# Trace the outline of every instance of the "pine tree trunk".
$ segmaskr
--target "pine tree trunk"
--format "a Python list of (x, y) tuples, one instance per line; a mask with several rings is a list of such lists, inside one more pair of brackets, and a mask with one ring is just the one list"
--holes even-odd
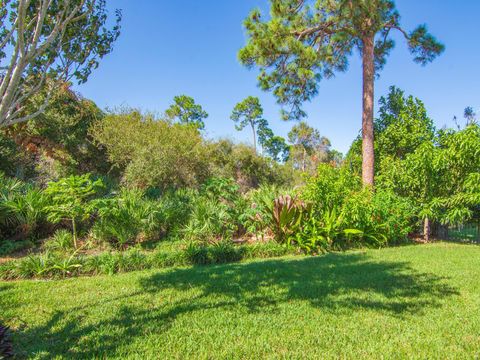
[(255, 153), (257, 153), (256, 135), (255, 128), (253, 124), (251, 125), (252, 129), (253, 137), (253, 141)]
[(373, 108), (374, 102), (374, 78), (375, 74), (374, 61), (374, 37), (363, 38), (363, 103), (362, 126), (362, 178), (364, 186), (374, 186), (374, 133), (373, 120), (374, 112)]
[(430, 240), (430, 230), (431, 232), (430, 225), (430, 221), (428, 217), (427, 216), (424, 220), (424, 240), (427, 242), (431, 241)]

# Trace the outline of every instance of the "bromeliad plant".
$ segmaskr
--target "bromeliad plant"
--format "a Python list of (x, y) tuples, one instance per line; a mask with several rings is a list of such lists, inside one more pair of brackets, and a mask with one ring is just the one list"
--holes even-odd
[(300, 200), (296, 197), (293, 197), (289, 195), (284, 195), (275, 199), (268, 209), (271, 230), (272, 230), (277, 241), (281, 243), (290, 244), (291, 239), (300, 228), (301, 223), (303, 216), (311, 211), (311, 207)]
[(72, 176), (63, 178), (56, 182), (50, 182), (44, 192), (51, 198), (52, 205), (47, 207), (48, 216), (48, 220), (57, 223), (66, 220), (71, 222), (74, 247), (77, 248), (77, 227), (79, 222), (88, 219), (94, 211), (88, 201), (104, 187), (102, 180), (92, 180), (90, 174), (86, 174), (81, 176)]

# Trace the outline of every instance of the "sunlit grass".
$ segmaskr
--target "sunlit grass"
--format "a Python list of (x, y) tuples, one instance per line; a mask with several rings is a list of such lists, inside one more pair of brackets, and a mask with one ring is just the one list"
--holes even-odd
[(480, 246), (442, 244), (411, 246), (379, 250), (357, 251), (311, 258), (286, 258), (237, 264), (138, 272), (107, 277), (83, 278), (45, 282), (27, 281), (0, 284), (0, 319), (14, 329), (14, 344), (19, 357), (46, 359), (57, 358), (156, 358), (235, 359), (282, 358), (473, 358), (480, 356)]

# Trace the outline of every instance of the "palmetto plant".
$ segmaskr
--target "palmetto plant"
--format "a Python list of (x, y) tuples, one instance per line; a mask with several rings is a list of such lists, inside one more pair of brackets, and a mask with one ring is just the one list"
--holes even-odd
[(43, 192), (30, 184), (26, 184), (20, 181), (7, 178), (2, 176), (0, 179), (2, 183), (0, 186), (0, 225), (9, 236), (26, 238), (32, 235), (40, 224), (46, 220), (46, 207), (48, 204), (48, 199)]
[(186, 236), (192, 240), (197, 240), (205, 242), (214, 242), (219, 239), (233, 235), (235, 225), (234, 220), (228, 210), (228, 206), (214, 199), (206, 197), (199, 197), (195, 204), (189, 221), (184, 230)]
[(128, 244), (135, 242), (141, 234), (149, 236), (160, 232), (163, 224), (164, 215), (162, 209), (161, 203), (155, 200), (146, 199), (143, 192), (139, 190), (124, 190), (114, 198), (102, 199), (93, 202), (93, 206), (97, 209), (98, 218), (92, 230), (94, 236), (98, 238), (109, 242), (116, 246), (123, 248)]
[(72, 249), (74, 246), (72, 233), (65, 229), (60, 229), (55, 232), (51, 238), (46, 241), (44, 245), (46, 249), (56, 251), (64, 251)]

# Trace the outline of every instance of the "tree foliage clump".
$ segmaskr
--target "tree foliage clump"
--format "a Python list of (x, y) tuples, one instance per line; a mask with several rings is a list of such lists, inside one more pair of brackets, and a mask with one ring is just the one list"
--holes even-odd
[[(121, 12), (117, 9), (113, 26), (109, 29), (107, 25), (109, 19), (106, 0), (71, 0), (67, 1), (57, 0), (48, 1), (6, 0), (1, 2), (0, 13), (0, 65), (2, 69), (0, 73), (0, 126), (6, 126), (32, 119), (43, 113), (50, 100), (50, 94), (55, 92), (62, 83), (72, 80), (82, 83), (86, 81), (93, 70), (98, 67), (100, 59), (112, 51), (113, 45), (120, 33)], [(46, 91), (47, 95), (42, 102), (32, 111), (26, 108), (29, 98), (42, 91)]]
[(183, 124), (173, 124), (136, 111), (128, 113), (108, 115), (92, 129), (92, 133), (98, 145), (105, 147), (110, 161), (122, 174), (122, 180), (128, 185), (144, 188), (153, 187), (164, 188), (196, 187), (208, 177), (209, 168), (208, 163), (208, 154), (203, 140), (197, 128)]
[[(64, 84), (51, 95), (50, 101), (44, 112), (31, 121), (11, 126), (3, 130), (3, 138), (9, 141), (15, 149), (16, 156), (25, 160), (17, 162), (17, 167), (7, 172), (23, 173), (26, 178), (31, 177), (42, 183), (57, 179), (63, 176), (76, 175), (86, 173), (103, 174), (108, 171), (109, 165), (104, 151), (93, 143), (93, 139), (89, 131), (92, 126), (103, 118), (104, 114), (93, 101), (84, 98), (70, 88), (69, 84)], [(43, 91), (28, 100), (26, 107), (32, 111), (43, 102), (47, 94)]]
[(173, 121), (176, 121), (181, 124), (192, 124), (201, 130), (205, 128), (204, 120), (208, 117), (208, 113), (204, 111), (201, 105), (195, 103), (195, 101), (192, 97), (184, 95), (174, 96), (174, 103), (166, 110), (165, 114), (167, 118)]
[[(428, 238), (433, 222), (444, 224), (456, 224), (463, 223), (478, 216), (479, 192), (474, 183), (480, 170), (480, 126), (474, 122), (469, 123), (465, 128), (436, 130), (422, 102), (410, 96), (406, 96), (400, 89), (392, 87), (388, 96), (381, 98), (379, 116), (374, 123), (377, 133), (375, 147), (377, 161), (376, 172), (378, 189), (389, 189), (398, 195), (408, 199), (413, 204), (416, 217), (424, 222), (424, 234)], [(360, 138), (354, 142), (345, 162), (358, 174), (360, 166)]]

